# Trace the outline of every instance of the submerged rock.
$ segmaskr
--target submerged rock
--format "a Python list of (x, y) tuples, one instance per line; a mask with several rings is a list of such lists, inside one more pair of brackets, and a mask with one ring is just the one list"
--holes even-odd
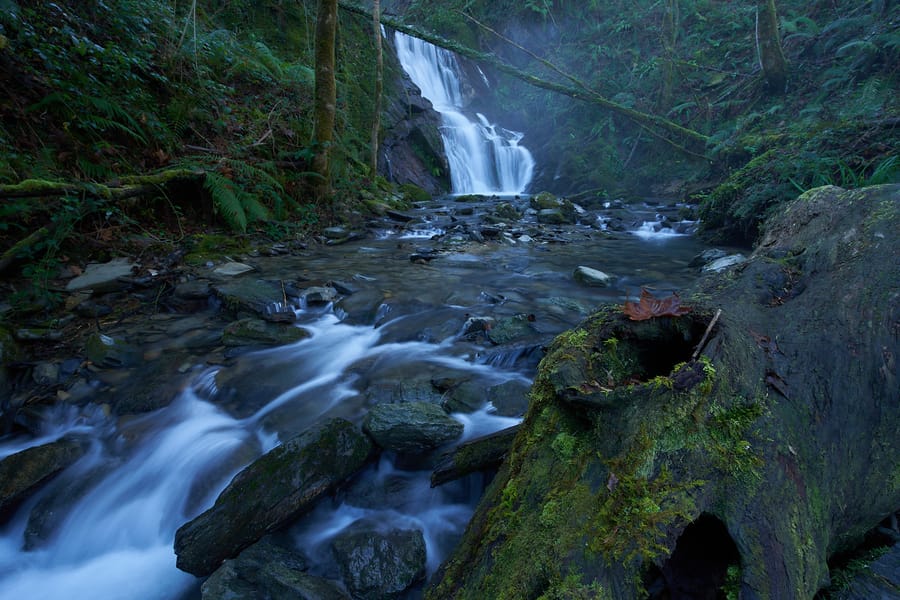
[(373, 449), (371, 441), (349, 422), (342, 419), (333, 419), (312, 428), (268, 452), (238, 474), (220, 495), (213, 507), (181, 527), (176, 533), (175, 546), (178, 568), (198, 576), (210, 575), (225, 559), (230, 558), (266, 534), (282, 527), (310, 508), (314, 502), (360, 469), (368, 460)]
[(442, 444), (458, 438), (463, 432), (463, 424), (447, 415), (439, 405), (422, 402), (405, 402), (393, 404), (379, 404), (372, 409), (365, 419), (363, 428), (382, 448), (408, 453), (417, 453), (433, 449)]
[(307, 338), (311, 335), (307, 330), (289, 325), (273, 323), (260, 319), (252, 318), (247, 318), (230, 323), (225, 329), (222, 335), (222, 343), (227, 346), (278, 345), (290, 344)]
[(354, 598), (362, 600), (379, 600), (393, 598), (425, 577), (426, 549), (422, 531), (383, 527), (380, 523), (367, 520), (358, 520), (336, 536), (332, 543), (333, 552), (346, 584)]
[(599, 270), (584, 266), (578, 266), (575, 270), (573, 275), (576, 282), (589, 287), (608, 287), (615, 278), (612, 276)]

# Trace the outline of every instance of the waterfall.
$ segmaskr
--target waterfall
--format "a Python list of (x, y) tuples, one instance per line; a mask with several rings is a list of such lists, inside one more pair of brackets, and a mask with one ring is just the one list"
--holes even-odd
[(491, 122), (482, 114), (476, 113), (474, 120), (462, 112), (464, 102), (460, 89), (460, 69), (454, 54), (417, 38), (396, 31), (395, 42), (399, 59), (404, 69), (441, 116), (442, 120), (441, 132), (445, 151), (449, 161), (452, 189), (454, 194), (514, 195), (524, 193), (532, 178), (535, 163), (531, 153), (519, 143), (524, 134), (505, 129)]

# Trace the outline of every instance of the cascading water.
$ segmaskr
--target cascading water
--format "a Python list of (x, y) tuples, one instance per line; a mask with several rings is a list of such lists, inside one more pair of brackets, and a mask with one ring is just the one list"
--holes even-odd
[(505, 129), (490, 122), (484, 115), (477, 113), (474, 121), (462, 112), (464, 103), (460, 88), (460, 69), (454, 54), (417, 38), (396, 31), (395, 43), (401, 64), (412, 80), (441, 115), (443, 145), (448, 158), (453, 194), (514, 195), (523, 193), (531, 181), (535, 163), (530, 152), (519, 143), (524, 134)]

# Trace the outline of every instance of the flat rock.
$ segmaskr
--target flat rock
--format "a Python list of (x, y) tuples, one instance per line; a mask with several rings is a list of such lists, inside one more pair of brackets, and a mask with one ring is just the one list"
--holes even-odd
[(261, 319), (253, 318), (246, 318), (231, 323), (225, 328), (221, 340), (225, 346), (272, 345), (283, 345), (293, 343), (307, 338), (311, 335), (307, 330), (287, 324), (272, 323)]
[(99, 264), (89, 264), (82, 275), (74, 278), (67, 283), (66, 290), (72, 292), (91, 289), (95, 293), (109, 292), (127, 287), (127, 283), (118, 280), (122, 277), (126, 277), (132, 275), (132, 261), (127, 258), (117, 258), (107, 263)]
[(219, 276), (228, 277), (232, 277), (255, 270), (253, 266), (244, 263), (236, 262), (228, 262), (219, 266), (213, 270), (213, 273)]

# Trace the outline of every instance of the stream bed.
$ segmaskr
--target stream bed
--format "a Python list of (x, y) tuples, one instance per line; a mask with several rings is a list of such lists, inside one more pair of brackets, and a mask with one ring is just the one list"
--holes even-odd
[[(369, 224), (365, 234), (340, 245), (315, 245), (287, 255), (246, 257), (255, 270), (236, 278), (332, 285), (340, 291), (333, 301), (303, 302), (284, 287), (285, 304), (274, 304), (272, 310), (290, 311), (310, 336), (295, 343), (269, 348), (212, 349), (196, 342), (221, 334), (222, 307), (215, 303), (191, 315), (165, 314), (129, 329), (129, 338), (143, 357), (116, 381), (116, 368), (99, 374), (79, 402), (62, 402), (44, 412), (39, 432), (0, 437), (0, 458), (68, 436), (87, 448), (80, 458), (17, 508), (0, 529), (0, 599), (139, 599), (200, 598), (200, 580), (176, 569), (173, 542), (177, 528), (212, 505), (234, 474), (262, 454), (321, 420), (339, 416), (359, 425), (374, 404), (412, 400), (439, 403), (466, 428), (455, 444), (517, 424), (527, 407), (527, 392), (546, 344), (559, 333), (576, 325), (600, 305), (637, 297), (644, 286), (662, 295), (684, 288), (697, 278), (700, 268), (691, 260), (706, 248), (678, 217), (679, 207), (648, 204), (634, 207), (608, 206), (580, 215), (576, 225), (540, 225), (527, 210), (527, 199), (504, 199), (525, 215), (517, 222), (485, 221), (501, 200), (484, 198), (470, 203), (449, 197), (420, 205), (417, 209)], [(426, 577), (431, 576), (459, 539), (487, 480), (479, 473), (432, 489), (428, 479), (444, 447), (422, 457), (387, 453), (280, 535), (300, 552), (310, 573), (329, 580), (341, 578), (329, 548), (333, 537), (360, 518), (422, 531), (427, 552)], [(115, 414), (108, 405), (133, 392), (124, 379), (142, 381), (170, 399), (160, 409), (134, 415)], [(591, 267), (612, 276), (604, 287), (579, 284), (572, 276), (578, 266)], [(192, 276), (217, 281), (212, 265), (197, 268)], [(407, 591), (406, 598), (420, 597), (422, 584)]]

